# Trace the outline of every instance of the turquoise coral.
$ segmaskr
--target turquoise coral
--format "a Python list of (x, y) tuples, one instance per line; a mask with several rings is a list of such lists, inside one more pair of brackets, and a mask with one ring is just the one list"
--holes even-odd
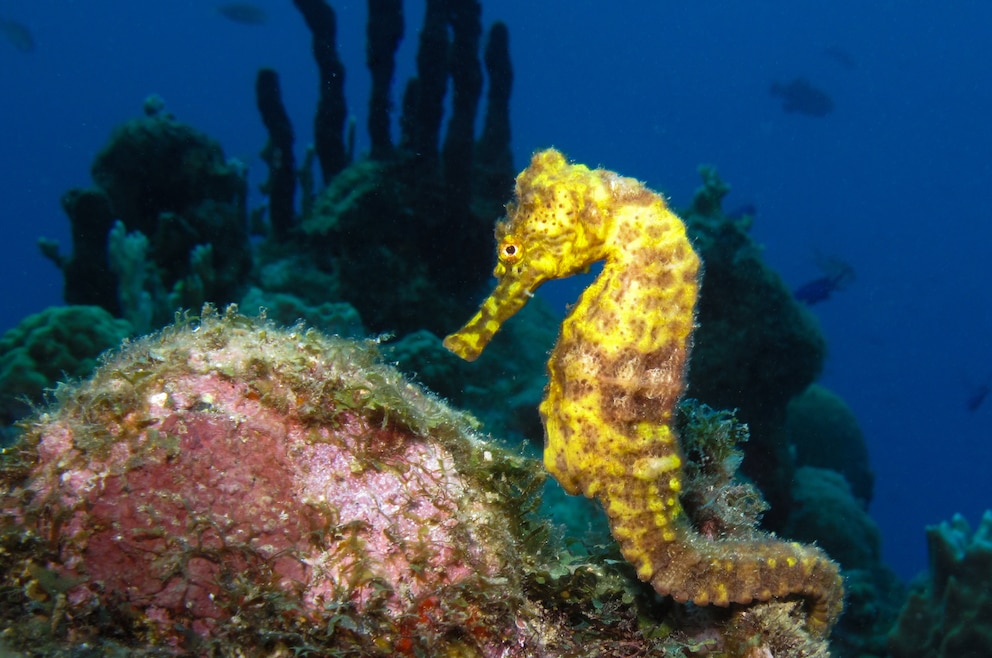
[(16, 326), (0, 337), (0, 425), (7, 425), (27, 414), (29, 404), (41, 404), (44, 390), (54, 388), (59, 381), (67, 377), (75, 378), (88, 376), (97, 365), (100, 353), (118, 344), (134, 330), (127, 321), (116, 318), (98, 306), (67, 306), (49, 308), (25, 318)]
[(889, 652), (895, 658), (949, 658), (963, 656), (992, 656), (992, 511), (986, 511), (973, 532), (963, 516), (955, 515), (950, 521), (927, 527), (927, 536), (930, 558), (930, 571), (926, 580), (915, 584), (896, 624), (889, 637)]

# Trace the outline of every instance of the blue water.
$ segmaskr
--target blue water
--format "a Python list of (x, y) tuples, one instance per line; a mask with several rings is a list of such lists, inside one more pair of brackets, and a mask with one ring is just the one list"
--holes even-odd
[[(574, 159), (640, 178), (685, 206), (698, 183), (697, 164), (713, 163), (733, 188), (725, 207), (754, 202), (758, 210), (753, 232), (767, 259), (793, 288), (820, 274), (813, 261), (817, 251), (842, 257), (858, 271), (852, 287), (814, 308), (831, 347), (823, 382), (842, 395), (858, 415), (866, 434), (877, 479), (871, 510), (883, 533), (885, 560), (906, 578), (927, 565), (923, 529), (960, 511), (973, 522), (992, 502), (992, 399), (970, 413), (965, 406), (976, 387), (992, 378), (992, 127), (992, 78), (988, 74), (992, 3), (966, 0), (949, 5), (908, 0), (897, 2), (647, 2), (643, 0), (499, 0), (486, 4), (483, 20), (509, 23), (515, 80), (512, 108), (514, 152), (518, 169), (535, 149), (554, 144)], [(206, 0), (158, 2), (9, 0), (0, 5), (0, 17), (29, 26), (37, 46), (29, 53), (0, 38), (0, 221), (2, 225), (0, 331), (14, 325), (24, 315), (61, 302), (62, 277), (34, 246), (39, 235), (54, 238), (69, 248), (69, 226), (58, 202), (65, 189), (89, 185), (89, 165), (115, 125), (140, 114), (143, 98), (157, 92), (177, 117), (220, 140), (228, 154), (250, 163), (254, 183), (265, 177), (258, 155), (266, 137), (254, 105), (254, 74), (261, 65), (277, 68), (299, 145), (310, 141), (317, 75), (309, 51), (309, 33), (289, 0), (257, 0), (270, 16), (262, 27), (234, 23), (220, 16)], [(365, 2), (336, 2), (350, 111), (363, 127), (369, 86), (364, 61)], [(833, 98), (835, 111), (823, 118), (784, 113), (768, 87), (803, 75)], [(423, 2), (406, 1), (407, 33), (398, 56), (400, 81), (410, 76)], [(577, 294), (574, 286), (554, 288), (558, 303)], [(359, 129), (359, 151), (368, 140)]]

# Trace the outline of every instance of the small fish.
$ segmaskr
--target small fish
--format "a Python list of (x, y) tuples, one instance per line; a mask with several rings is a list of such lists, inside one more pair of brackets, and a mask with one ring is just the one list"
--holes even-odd
[(788, 113), (797, 113), (815, 117), (822, 117), (831, 113), (834, 108), (833, 100), (823, 91), (813, 86), (804, 78), (798, 78), (783, 84), (776, 82), (771, 85), (769, 92), (772, 96), (782, 97), (782, 109)]
[(855, 278), (855, 271), (847, 262), (835, 257), (817, 257), (817, 264), (824, 275), (808, 282), (796, 289), (793, 294), (796, 300), (811, 306), (829, 299), (834, 292), (845, 289)]
[(726, 218), (732, 221), (738, 221), (748, 217), (753, 218), (757, 216), (757, 208), (755, 204), (749, 202), (736, 207), (733, 209), (724, 213)]
[(0, 19), (0, 34), (19, 51), (25, 53), (34, 52), (36, 44), (30, 29), (22, 23), (16, 21), (4, 19)]
[(237, 2), (223, 4), (216, 7), (217, 11), (224, 17), (233, 22), (248, 25), (265, 25), (268, 21), (268, 17), (266, 12), (262, 8), (250, 3), (245, 3)]
[(984, 402), (991, 390), (989, 381), (988, 381), (975, 387), (969, 396), (966, 401), (966, 407), (968, 411), (972, 413), (978, 410)]
[(851, 54), (838, 46), (833, 45), (824, 48), (824, 54), (843, 68), (849, 71), (857, 69), (857, 62)]

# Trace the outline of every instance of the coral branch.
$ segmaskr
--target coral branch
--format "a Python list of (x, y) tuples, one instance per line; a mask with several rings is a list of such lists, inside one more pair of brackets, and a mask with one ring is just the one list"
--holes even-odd
[(472, 169), (472, 155), (474, 144), (474, 126), (482, 85), (482, 74), (478, 54), (481, 31), (481, 6), (477, 0), (450, 0), (449, 19), (453, 36), (449, 58), (453, 89), (452, 114), (448, 124), (443, 149), (443, 170), (449, 206), (455, 216), (463, 216), (467, 211), (471, 193)]
[(320, 92), (315, 119), (315, 148), (321, 168), (325, 185), (349, 163), (343, 135), (347, 112), (344, 93), (345, 70), (337, 52), (336, 41), (336, 16), (332, 8), (323, 0), (292, 0), (303, 16), (312, 34), (312, 50), (319, 70), (320, 82)]
[(383, 160), (393, 154), (393, 146), (390, 135), (390, 112), (392, 108), (390, 93), (395, 67), (395, 54), (404, 31), (404, 21), (401, 0), (368, 0), (368, 20), (367, 27), (366, 60), (372, 79), (372, 87), (369, 105), (368, 128), (371, 141), (371, 159)]
[(447, 0), (427, 0), (424, 22), (421, 30), (417, 58), (417, 78), (411, 81), (412, 88), (408, 86), (407, 93), (411, 98), (404, 98), (404, 111), (409, 106), (415, 115), (403, 123), (411, 130), (410, 141), (415, 158), (425, 165), (425, 171), (433, 171), (438, 159), (438, 143), (443, 112), (443, 103), (446, 90), (448, 72), (447, 57), (449, 45), (447, 26)]
[(510, 145), (511, 136), (509, 106), (513, 75), (509, 52), (509, 32), (505, 23), (497, 22), (490, 28), (484, 54), (484, 60), (488, 78), (488, 91), (487, 104), (481, 136), (476, 146), (476, 162), (483, 170), (483, 178), (479, 183), (485, 184), (485, 196), (493, 195), (503, 199), (512, 188), (513, 172)]
[(61, 201), (64, 210), (70, 219), (73, 248), (72, 255), (61, 260), (60, 266), (64, 275), (64, 299), (67, 304), (94, 305), (100, 306), (117, 315), (120, 309), (116, 292), (116, 278), (108, 268), (107, 235), (114, 223), (115, 217), (110, 200), (103, 191), (73, 189), (63, 195)]
[(263, 68), (258, 71), (256, 81), (256, 100), (260, 114), (269, 134), (267, 145), (263, 151), (263, 158), (270, 168), (268, 184), (269, 208), (272, 236), (277, 240), (285, 240), (294, 224), (294, 199), (296, 183), (295, 158), (293, 152), (294, 135), (290, 120), (282, 101), (278, 74), (275, 70)]

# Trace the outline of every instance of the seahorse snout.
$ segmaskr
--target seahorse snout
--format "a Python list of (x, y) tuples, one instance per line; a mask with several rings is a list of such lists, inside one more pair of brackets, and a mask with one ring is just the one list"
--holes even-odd
[(467, 361), (475, 361), (505, 321), (521, 309), (533, 295), (533, 291), (543, 282), (532, 278), (524, 278), (499, 272), (499, 265), (497, 269), (498, 282), (492, 293), (481, 305), (479, 310), (461, 329), (445, 338), (443, 343), (446, 348)]

